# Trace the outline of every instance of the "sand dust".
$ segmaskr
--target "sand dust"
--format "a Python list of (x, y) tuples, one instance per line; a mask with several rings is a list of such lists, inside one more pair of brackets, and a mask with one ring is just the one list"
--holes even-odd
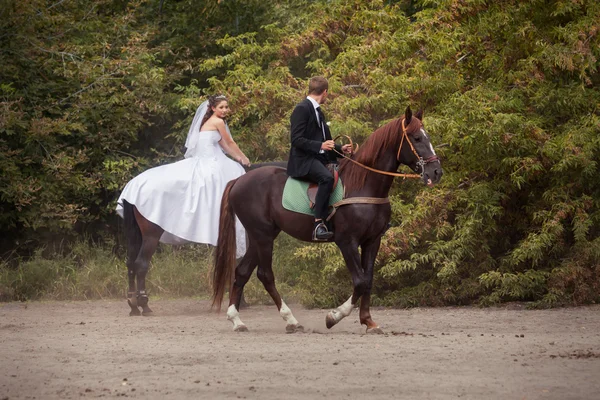
[(305, 327), (306, 333), (285, 334), (285, 324), (273, 306), (254, 306), (240, 313), (250, 332), (234, 333), (223, 312), (219, 315), (209, 311), (207, 302), (195, 299), (151, 300), (155, 317), (129, 317), (126, 301), (0, 303), (0, 399), (55, 399), (127, 397), (149, 399), (321, 399), (587, 399), (600, 399), (600, 306), (537, 311), (525, 310), (519, 304), (501, 308), (372, 309), (373, 318), (386, 331), (385, 335), (366, 335), (358, 322), (358, 310), (330, 330), (325, 327), (326, 310), (306, 310), (298, 306), (290, 306), (296, 317)]

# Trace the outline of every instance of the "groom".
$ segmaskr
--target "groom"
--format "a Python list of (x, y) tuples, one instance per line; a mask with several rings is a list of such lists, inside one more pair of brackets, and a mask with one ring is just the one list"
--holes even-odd
[(340, 156), (331, 150), (335, 149), (339, 152), (352, 153), (352, 148), (350, 144), (342, 146), (335, 144), (332, 138), (323, 113), (320, 107), (326, 101), (328, 94), (328, 82), (323, 76), (312, 77), (309, 83), (308, 96), (296, 106), (290, 118), (291, 126), (291, 146), (287, 169), (288, 175), (294, 178), (301, 178), (318, 184), (318, 189), (315, 201), (315, 222), (313, 232), (313, 240), (322, 241), (330, 239), (334, 234), (323, 221), (328, 215), (329, 198), (333, 188), (334, 178), (326, 166), (330, 160)]

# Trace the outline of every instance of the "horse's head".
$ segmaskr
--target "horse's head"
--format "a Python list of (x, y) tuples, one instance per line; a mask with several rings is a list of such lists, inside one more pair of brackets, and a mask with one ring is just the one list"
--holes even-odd
[(410, 106), (406, 109), (404, 118), (402, 121), (402, 137), (400, 146), (398, 152), (398, 161), (406, 165), (414, 171), (422, 176), (423, 182), (430, 187), (439, 182), (443, 173), (440, 161), (435, 152), (431, 143), (428, 135), (424, 128), (422, 121), (422, 111), (418, 112), (413, 116)]

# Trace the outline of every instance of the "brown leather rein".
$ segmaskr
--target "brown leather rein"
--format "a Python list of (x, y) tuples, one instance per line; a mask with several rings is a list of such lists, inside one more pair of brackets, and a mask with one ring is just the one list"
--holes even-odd
[[(428, 163), (434, 162), (440, 159), (435, 155), (424, 160), (417, 152), (409, 138), (406, 131), (405, 120), (403, 117), (402, 124), (402, 136), (396, 159), (399, 161), (400, 154), (405, 137), (414, 155), (420, 160), (416, 163), (421, 166), (422, 174), (413, 174), (397, 173), (379, 170), (365, 165), (352, 159), (344, 154), (339, 152), (334, 147), (334, 151), (346, 159), (359, 166), (375, 173), (397, 177), (408, 178), (421, 178), (424, 171), (424, 165)], [(389, 198), (359, 197), (352, 197), (350, 198), (345, 198), (333, 204), (333, 210), (327, 218), (327, 222), (333, 217), (336, 212), (338, 207), (351, 204), (389, 204)], [(354, 149), (352, 141), (347, 135), (346, 137), (350, 142), (351, 147)], [(339, 136), (334, 139), (337, 140)]]

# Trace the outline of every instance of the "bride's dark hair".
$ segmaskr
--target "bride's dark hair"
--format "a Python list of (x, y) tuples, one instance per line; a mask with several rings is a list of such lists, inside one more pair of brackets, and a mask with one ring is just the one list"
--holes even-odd
[(226, 96), (222, 95), (213, 95), (208, 97), (208, 105), (206, 113), (200, 125), (200, 128), (204, 125), (207, 120), (213, 115), (213, 111), (212, 108), (215, 107), (223, 101), (227, 101), (227, 100)]

